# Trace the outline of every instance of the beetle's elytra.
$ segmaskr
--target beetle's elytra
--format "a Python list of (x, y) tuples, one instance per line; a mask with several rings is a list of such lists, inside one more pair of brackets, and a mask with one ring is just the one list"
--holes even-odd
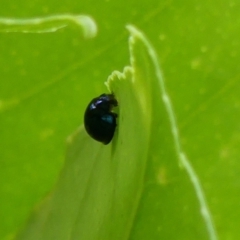
[(118, 106), (118, 103), (113, 94), (103, 94), (91, 100), (86, 109), (84, 116), (84, 122), (85, 128), (87, 132), (91, 137), (97, 141), (107, 144), (110, 143), (114, 135), (115, 129), (117, 124), (116, 123), (117, 114), (111, 111), (114, 107)]

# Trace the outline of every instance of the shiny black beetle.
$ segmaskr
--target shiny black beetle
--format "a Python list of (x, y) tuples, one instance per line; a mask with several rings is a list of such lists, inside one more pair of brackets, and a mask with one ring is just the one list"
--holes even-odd
[(94, 139), (105, 144), (108, 144), (112, 140), (115, 130), (117, 124), (116, 123), (117, 114), (112, 112), (112, 108), (118, 106), (118, 103), (113, 94), (103, 94), (98, 97), (94, 98), (89, 104), (86, 109), (84, 116), (84, 122), (85, 128), (88, 134)]

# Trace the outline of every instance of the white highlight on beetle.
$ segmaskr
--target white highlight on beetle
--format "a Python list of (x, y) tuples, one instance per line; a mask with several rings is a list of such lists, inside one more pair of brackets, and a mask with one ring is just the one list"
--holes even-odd
[(144, 35), (144, 34), (135, 28), (134, 26), (128, 25), (127, 28), (131, 34), (131, 38), (139, 38), (145, 45), (148, 51), (148, 53), (152, 60), (152, 62), (155, 68), (155, 73), (159, 81), (160, 87), (162, 94), (162, 98), (168, 114), (171, 126), (176, 152), (180, 163), (186, 170), (192, 183), (198, 199), (200, 207), (200, 212), (204, 220), (209, 236), (209, 240), (217, 240), (218, 238), (217, 233), (215, 229), (214, 223), (212, 219), (210, 211), (208, 207), (206, 198), (200, 182), (198, 177), (194, 169), (191, 165), (189, 161), (183, 151), (181, 146), (180, 141), (176, 120), (171, 102), (167, 92), (165, 88), (164, 78), (159, 66), (160, 66), (157, 56), (153, 47)]
[(81, 28), (83, 32), (83, 36), (86, 38), (92, 38), (96, 36), (97, 32), (97, 26), (94, 20), (90, 16), (84, 15), (62, 14), (58, 15), (54, 15), (42, 17), (32, 18), (20, 19), (22, 18), (0, 18), (0, 32), (6, 32), (35, 33), (44, 33), (55, 32), (61, 29), (71, 25), (75, 25)]

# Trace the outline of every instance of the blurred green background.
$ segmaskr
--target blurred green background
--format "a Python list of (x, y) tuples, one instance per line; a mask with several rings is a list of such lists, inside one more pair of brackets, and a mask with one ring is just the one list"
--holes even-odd
[[(239, 200), (240, 196), (239, 129), (240, 105), (239, 84), (240, 6), (239, 1), (142, 1), (132, 0), (125, 2), (117, 0), (113, 1), (63, 1), (59, 2), (52, 0), (26, 1), (13, 1), (1, 0), (0, 17), (28, 18), (62, 13), (85, 14), (92, 16), (96, 21), (99, 31), (96, 39), (84, 40), (81, 33), (77, 28), (67, 28), (55, 33), (38, 34), (0, 33), (0, 169), (0, 239), (9, 239), (24, 223), (32, 209), (51, 189), (56, 181), (64, 160), (66, 139), (82, 122), (83, 113), (89, 100), (107, 90), (103, 83), (113, 70), (120, 70), (129, 63), (126, 24), (130, 23), (135, 25), (147, 35), (157, 51), (166, 80), (166, 85), (172, 101), (180, 129), (180, 133), (184, 149), (201, 179), (216, 225), (222, 239), (237, 239), (240, 220)], [(12, 104), (17, 100), (18, 104)]]

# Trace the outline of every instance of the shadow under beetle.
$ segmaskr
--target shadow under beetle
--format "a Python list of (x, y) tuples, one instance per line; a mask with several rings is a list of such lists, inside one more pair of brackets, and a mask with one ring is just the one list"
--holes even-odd
[(113, 94), (103, 94), (98, 97), (94, 98), (88, 105), (85, 112), (84, 117), (84, 125), (87, 132), (91, 137), (97, 141), (101, 142), (104, 144), (108, 144), (112, 140), (115, 130), (117, 124), (116, 123), (117, 114), (113, 112), (112, 113), (112, 108), (118, 106), (118, 103)]

